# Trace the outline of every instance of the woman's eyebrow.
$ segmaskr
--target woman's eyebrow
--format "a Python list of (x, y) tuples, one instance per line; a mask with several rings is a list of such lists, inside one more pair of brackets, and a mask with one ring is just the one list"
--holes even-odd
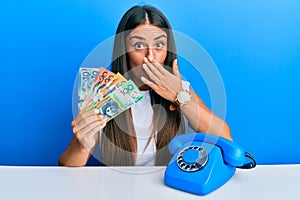
[[(133, 35), (135, 36), (131, 36), (129, 39), (129, 40), (134, 39), (146, 40), (146, 39), (140, 36)], [(154, 38), (153, 40), (157, 40), (161, 38), (167, 38), (167, 36), (165, 35), (161, 35), (159, 36)]]
[(145, 38), (138, 36), (131, 36), (129, 39), (129, 40), (134, 39), (146, 40), (145, 39)]
[(165, 35), (161, 35), (153, 39), (156, 40), (157, 40), (163, 37), (166, 38), (168, 37)]

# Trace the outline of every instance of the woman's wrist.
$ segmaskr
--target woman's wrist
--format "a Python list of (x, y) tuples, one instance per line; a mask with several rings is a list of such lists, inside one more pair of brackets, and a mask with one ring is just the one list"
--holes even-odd
[(77, 137), (75, 144), (75, 148), (79, 151), (78, 152), (82, 154), (83, 153), (89, 153), (88, 147), (87, 149), (86, 146), (81, 142), (80, 141)]

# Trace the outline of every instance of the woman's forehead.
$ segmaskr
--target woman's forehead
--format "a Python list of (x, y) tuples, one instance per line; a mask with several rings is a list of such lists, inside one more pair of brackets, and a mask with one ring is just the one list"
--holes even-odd
[(167, 35), (166, 33), (163, 29), (153, 25), (149, 24), (143, 24), (138, 26), (131, 31), (127, 37), (127, 39), (136, 38), (152, 39), (153, 40), (157, 38), (158, 37), (164, 36), (166, 39)]

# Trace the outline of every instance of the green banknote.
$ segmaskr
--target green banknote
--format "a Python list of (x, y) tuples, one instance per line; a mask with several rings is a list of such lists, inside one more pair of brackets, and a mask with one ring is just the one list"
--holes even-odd
[(128, 81), (121, 85), (121, 86), (111, 93), (107, 95), (105, 99), (97, 104), (95, 104), (95, 109), (99, 109), (99, 113), (107, 118), (107, 122), (108, 121), (129, 108), (136, 103), (137, 103), (143, 99), (144, 97), (140, 90), (137, 87), (132, 80), (128, 80)]

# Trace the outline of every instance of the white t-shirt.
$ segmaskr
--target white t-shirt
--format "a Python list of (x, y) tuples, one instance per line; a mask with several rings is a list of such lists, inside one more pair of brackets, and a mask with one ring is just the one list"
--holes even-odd
[[(151, 103), (150, 92), (148, 91), (142, 91), (143, 95), (144, 95), (144, 99), (139, 102), (131, 107), (133, 122), (135, 128), (137, 139), (137, 149), (136, 166), (154, 166), (155, 162), (156, 148), (156, 143), (154, 138), (152, 137), (149, 144), (148, 145), (146, 149), (146, 147), (148, 140), (151, 135), (152, 131), (152, 125), (153, 109)], [(182, 85), (183, 89), (189, 91), (189, 89), (190, 83), (186, 81), (182, 81)]]
[(152, 123), (153, 111), (151, 103), (150, 95), (150, 91), (142, 91), (143, 95), (144, 95), (144, 99), (139, 102), (131, 107), (133, 122), (135, 129), (137, 140), (137, 149), (136, 166), (152, 166), (154, 165), (156, 150), (156, 146), (153, 136), (150, 142), (146, 148), (147, 143), (152, 133)]

